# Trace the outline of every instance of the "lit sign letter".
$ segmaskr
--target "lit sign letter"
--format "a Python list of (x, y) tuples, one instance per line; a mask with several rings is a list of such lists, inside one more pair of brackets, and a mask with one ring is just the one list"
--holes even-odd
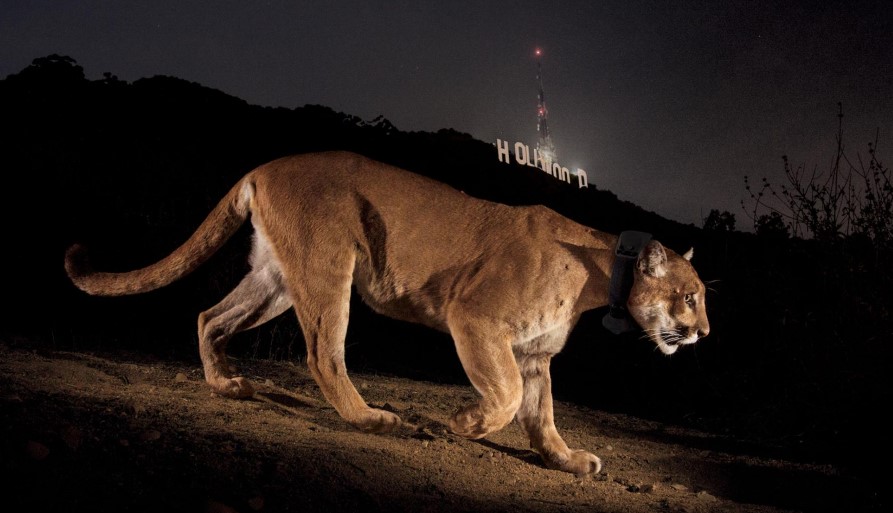
[(497, 146), (499, 162), (509, 163), (509, 154), (508, 141), (502, 141), (501, 139), (497, 139)]
[(568, 168), (564, 167), (560, 167), (559, 171), (558, 178), (568, 183), (570, 183), (570, 174)]
[(579, 188), (588, 188), (588, 177), (584, 169), (577, 169), (578, 184)]
[(518, 163), (522, 165), (529, 165), (530, 160), (529, 157), (529, 148), (520, 142), (516, 142), (514, 148), (515, 154), (515, 158)]
[(544, 155), (540, 154), (538, 150), (534, 149), (534, 163), (535, 167), (539, 167), (542, 171), (548, 172), (551, 163), (547, 161)]

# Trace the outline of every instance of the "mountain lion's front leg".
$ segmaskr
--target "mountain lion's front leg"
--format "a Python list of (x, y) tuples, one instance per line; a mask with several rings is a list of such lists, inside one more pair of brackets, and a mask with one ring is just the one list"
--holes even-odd
[(532, 448), (538, 452), (549, 467), (580, 475), (595, 474), (601, 470), (601, 460), (592, 453), (582, 450), (573, 450), (569, 448), (558, 433), (554, 423), (550, 372), (549, 368), (552, 354), (522, 354), (517, 358), (523, 379), (523, 399), (517, 414), (517, 419), (529, 436)]
[(495, 337), (483, 337), (480, 333), (497, 333), (487, 327), (487, 320), (477, 319), (456, 307), (449, 318), (450, 328), (459, 358), (470, 381), (481, 396), (480, 401), (460, 409), (449, 421), (451, 432), (470, 439), (479, 439), (502, 428), (512, 421), (521, 401), (522, 391), (522, 380), (508, 340), (500, 340)]

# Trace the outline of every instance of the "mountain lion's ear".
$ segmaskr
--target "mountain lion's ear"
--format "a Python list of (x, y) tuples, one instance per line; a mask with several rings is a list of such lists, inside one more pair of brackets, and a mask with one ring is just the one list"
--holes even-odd
[(663, 247), (658, 241), (652, 240), (647, 245), (641, 253), (637, 262), (637, 269), (644, 274), (650, 276), (658, 278), (666, 275), (666, 266), (667, 258), (666, 253)]
[(688, 261), (689, 261), (692, 259), (693, 255), (693, 248), (690, 248), (683, 256), (684, 259)]

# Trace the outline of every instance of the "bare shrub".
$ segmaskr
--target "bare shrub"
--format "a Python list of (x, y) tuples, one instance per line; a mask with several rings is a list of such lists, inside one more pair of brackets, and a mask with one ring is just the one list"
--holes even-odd
[(752, 221), (755, 232), (771, 232), (776, 235), (783, 234), (782, 225), (792, 237), (815, 239), (821, 241), (832, 241), (856, 235), (866, 238), (875, 244), (876, 249), (889, 246), (893, 240), (893, 188), (890, 169), (879, 160), (877, 150), (877, 134), (874, 143), (869, 143), (867, 163), (858, 153), (853, 159), (847, 155), (843, 137), (843, 117), (842, 104), (838, 103), (838, 127), (835, 156), (828, 173), (820, 172), (816, 166), (808, 173), (804, 164), (793, 168), (786, 154), (783, 158), (786, 183), (776, 186), (764, 177), (758, 185), (752, 184), (748, 176), (743, 177), (751, 204), (749, 208), (742, 199), (742, 208)]

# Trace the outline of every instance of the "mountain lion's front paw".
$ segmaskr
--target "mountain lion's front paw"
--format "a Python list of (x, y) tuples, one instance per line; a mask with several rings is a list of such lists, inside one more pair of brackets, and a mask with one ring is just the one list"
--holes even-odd
[(233, 378), (222, 378), (210, 383), (213, 391), (217, 394), (228, 398), (241, 399), (252, 397), (255, 392), (255, 388), (249, 380), (243, 377), (237, 377)]
[(369, 433), (386, 433), (392, 431), (401, 425), (402, 422), (399, 416), (388, 411), (374, 408), (367, 408), (356, 418), (350, 420), (350, 423), (362, 431)]
[(483, 437), (490, 432), (484, 425), (484, 418), (477, 404), (459, 410), (450, 420), (449, 425), (452, 432), (460, 436), (471, 439), (478, 439)]
[(482, 410), (479, 404), (473, 404), (459, 410), (449, 421), (450, 430), (457, 435), (470, 439), (480, 439), (502, 428), (510, 422), (514, 417), (515, 413), (514, 409), (507, 408), (486, 413)]
[(599, 473), (602, 466), (600, 458), (593, 454), (583, 450), (569, 450), (568, 453), (561, 455), (555, 455), (551, 458), (547, 458), (546, 462), (550, 467), (567, 472), (572, 473), (579, 477)]

